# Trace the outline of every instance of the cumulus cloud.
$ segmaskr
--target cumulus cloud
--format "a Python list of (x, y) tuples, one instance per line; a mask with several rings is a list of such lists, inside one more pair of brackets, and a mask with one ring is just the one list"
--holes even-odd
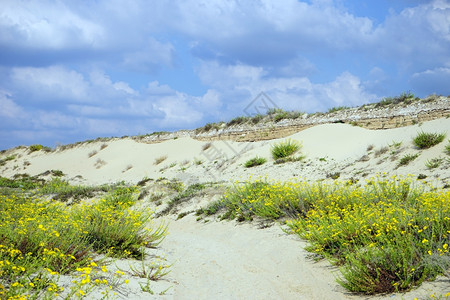
[(2, 1), (1, 5), (2, 9), (0, 21), (0, 44), (11, 46), (54, 49), (85, 46), (94, 47), (103, 40), (105, 35), (104, 28), (96, 22), (85, 17), (78, 13), (73, 11), (62, 2), (55, 2), (13, 1)]
[(229, 117), (238, 114), (242, 114), (243, 109), (262, 92), (269, 96), (277, 107), (310, 112), (323, 111), (332, 106), (355, 106), (374, 101), (378, 99), (376, 95), (367, 91), (365, 84), (357, 76), (345, 71), (332, 81), (324, 83), (313, 83), (306, 77), (278, 77), (274, 78), (266, 76), (268, 72), (262, 68), (258, 68), (242, 64), (230, 65), (222, 65), (216, 61), (204, 61), (198, 71), (199, 77), (215, 89), (226, 108), (225, 114)]
[(47, 102), (53, 99), (58, 100), (63, 99), (73, 101), (86, 101), (87, 97), (87, 91), (89, 87), (83, 76), (75, 71), (66, 69), (60, 66), (51, 66), (47, 68), (21, 67), (12, 69), (10, 78), (13, 86), (25, 94), (26, 98), (21, 99), (25, 101), (43, 100)]
[(64, 137), (135, 134), (156, 130), (168, 130), (200, 126), (207, 122), (229, 119), (243, 113), (243, 109), (261, 92), (265, 92), (281, 108), (308, 111), (322, 111), (332, 106), (343, 105), (354, 106), (409, 89), (417, 93), (448, 93), (450, 50), (450, 4), (447, 0), (414, 1), (397, 12), (393, 10), (384, 18), (375, 23), (368, 17), (350, 13), (342, 1), (324, 0), (300, 1), (295, 0), (207, 1), (182, 0), (162, 1), (86, 1), (82, 2), (22, 1), (5, 0), (0, 3), (0, 114), (5, 120), (0, 129), (2, 143), (8, 140), (6, 128), (26, 141), (42, 138), (64, 142)]

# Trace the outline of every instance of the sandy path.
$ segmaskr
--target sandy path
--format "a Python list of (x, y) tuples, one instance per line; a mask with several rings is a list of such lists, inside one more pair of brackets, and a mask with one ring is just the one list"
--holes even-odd
[(175, 283), (172, 292), (174, 299), (349, 299), (342, 288), (335, 282), (332, 272), (325, 262), (315, 263), (311, 260), (306, 258), (307, 253), (301, 247), (305, 244), (293, 235), (287, 235), (277, 226), (261, 230), (252, 225), (237, 225), (233, 222), (222, 222), (200, 223), (195, 221), (194, 217), (189, 216), (177, 221), (171, 221), (169, 228), (169, 234), (161, 245), (167, 255), (168, 260), (175, 263), (169, 276)]

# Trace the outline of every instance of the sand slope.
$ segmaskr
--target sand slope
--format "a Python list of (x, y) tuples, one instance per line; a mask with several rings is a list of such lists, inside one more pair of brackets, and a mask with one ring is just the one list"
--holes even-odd
[[(163, 177), (179, 179), (186, 184), (200, 182), (246, 180), (251, 176), (264, 176), (278, 180), (297, 178), (308, 180), (325, 179), (329, 173), (340, 172), (340, 179), (356, 178), (360, 180), (386, 171), (389, 175), (424, 174), (430, 182), (442, 186), (450, 181), (449, 161), (444, 160), (439, 168), (429, 169), (424, 165), (426, 161), (433, 158), (449, 158), (443, 151), (450, 134), (450, 119), (439, 119), (418, 125), (379, 131), (373, 131), (344, 124), (327, 124), (313, 127), (295, 134), (289, 138), (301, 141), (306, 159), (301, 162), (274, 165), (270, 153), (271, 145), (285, 139), (247, 143), (223, 141), (205, 142), (183, 137), (157, 144), (140, 143), (130, 139), (122, 139), (78, 145), (63, 151), (29, 153), (28, 149), (12, 149), (2, 154), (1, 158), (11, 155), (18, 155), (15, 159), (7, 162), (0, 169), (1, 176), (12, 176), (18, 173), (39, 174), (51, 169), (63, 171), (68, 179), (75, 183), (96, 184), (124, 181), (135, 183), (146, 177), (155, 179)], [(172, 266), (172, 271), (165, 280), (154, 283), (155, 296), (142, 292), (138, 284), (139, 279), (130, 276), (130, 285), (123, 287), (118, 296), (124, 299), (307, 299), (415, 299), (424, 299), (433, 293), (444, 294), (450, 291), (449, 279), (442, 278), (432, 283), (425, 283), (418, 289), (404, 295), (393, 295), (372, 297), (356, 296), (348, 293), (335, 282), (336, 269), (324, 261), (315, 264), (304, 249), (305, 243), (296, 236), (285, 234), (277, 225), (261, 230), (254, 224), (238, 225), (234, 222), (197, 222), (192, 214), (182, 219), (170, 221), (168, 236), (157, 251), (163, 254)], [(445, 142), (426, 150), (418, 150), (412, 143), (412, 138), (421, 131), (447, 133)], [(268, 161), (265, 165), (247, 169), (243, 167), (243, 163), (254, 156), (266, 157)], [(398, 167), (399, 159), (406, 154), (419, 154), (418, 158), (406, 166)], [(199, 208), (192, 205), (183, 209), (188, 212)], [(155, 164), (155, 159), (166, 157), (160, 164)], [(163, 296), (156, 294), (172, 286)], [(378, 150), (388, 147), (381, 155)]]
[[(285, 139), (268, 141), (250, 142), (213, 141), (209, 143), (186, 138), (181, 138), (156, 144), (139, 143), (131, 139), (117, 139), (106, 143), (100, 142), (79, 145), (67, 150), (48, 153), (42, 151), (30, 153), (27, 149), (18, 149), (10, 150), (2, 156), (15, 154), (19, 157), (5, 164), (0, 170), (2, 176), (12, 176), (17, 173), (39, 174), (48, 170), (57, 169), (63, 171), (69, 179), (90, 184), (99, 184), (124, 180), (133, 184), (146, 177), (155, 179), (163, 177), (179, 179), (186, 183), (217, 181), (246, 180), (250, 175), (263, 176), (280, 180), (284, 180), (296, 177), (313, 180), (326, 178), (329, 173), (339, 171), (342, 179), (369, 177), (384, 172), (394, 175), (421, 174), (428, 175), (428, 179), (442, 185), (450, 179), (450, 171), (444, 162), (438, 169), (428, 169), (425, 165), (426, 161), (433, 158), (446, 158), (444, 151), (449, 135), (445, 142), (426, 150), (418, 150), (411, 141), (420, 131), (446, 133), (450, 132), (450, 119), (443, 118), (417, 125), (393, 129), (375, 131), (344, 124), (326, 124), (313, 127), (295, 134), (289, 137), (302, 142), (303, 146), (302, 152), (307, 158), (302, 162), (274, 165), (270, 153), (271, 145)], [(244, 162), (256, 156), (266, 157), (268, 162), (264, 165), (248, 169), (243, 167)], [(418, 158), (406, 166), (397, 167), (400, 158), (407, 154), (419, 154)], [(375, 153), (383, 147), (388, 148), (385, 153), (379, 155)], [(168, 157), (157, 165), (155, 159)], [(398, 149), (391, 145), (395, 143), (401, 143)], [(370, 145), (374, 148), (368, 151)]]

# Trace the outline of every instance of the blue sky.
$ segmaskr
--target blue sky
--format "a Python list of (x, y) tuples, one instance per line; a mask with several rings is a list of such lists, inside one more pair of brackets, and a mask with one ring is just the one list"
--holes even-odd
[(356, 106), (410, 91), (421, 97), (434, 93), (450, 95), (450, 0), (425, 1), (409, 0), (354, 0), (202, 1), (178, 0), (164, 1), (101, 0), (93, 1), (42, 1), (0, 0), (0, 149), (37, 143), (52, 146), (99, 137), (145, 134), (155, 131), (197, 128), (209, 122), (226, 121), (236, 116), (245, 115), (245, 109), (262, 91), (279, 108), (309, 112), (323, 111), (335, 106)]

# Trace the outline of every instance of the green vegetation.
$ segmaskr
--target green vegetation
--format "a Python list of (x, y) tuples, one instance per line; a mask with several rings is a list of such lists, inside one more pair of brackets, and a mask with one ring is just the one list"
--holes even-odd
[(264, 164), (267, 160), (265, 158), (257, 156), (245, 162), (244, 166), (247, 168), (248, 168)]
[(425, 166), (430, 169), (438, 168), (444, 160), (443, 158), (432, 158), (434, 159), (430, 159), (425, 162)]
[(408, 165), (408, 164), (419, 156), (419, 154), (406, 154), (408, 155), (404, 155), (400, 160), (398, 166), (403, 166)]
[(267, 115), (271, 117), (275, 121), (273, 122), (278, 122), (284, 119), (296, 119), (300, 117), (304, 113), (297, 111), (284, 111), (283, 109), (277, 108), (272, 108), (274, 109), (270, 109), (267, 111)]
[(37, 144), (29, 146), (30, 153), (31, 152), (39, 151), (43, 149), (43, 146), (39, 144)]
[(328, 109), (327, 113), (331, 113), (336, 112), (342, 110), (349, 109), (349, 107), (345, 106), (336, 106), (338, 107), (333, 107), (329, 109)]
[(287, 140), (277, 143), (272, 146), (271, 151), (273, 159), (277, 160), (278, 159), (282, 159), (290, 156), (297, 152), (301, 147), (301, 143), (296, 140), (288, 139)]
[[(120, 277), (123, 272), (109, 273), (105, 259), (98, 256), (131, 258), (143, 260), (145, 256), (144, 249), (158, 244), (165, 235), (166, 227), (162, 226), (149, 229), (148, 222), (151, 218), (151, 212), (144, 210), (134, 210), (130, 208), (136, 203), (136, 187), (118, 186), (108, 192), (104, 198), (87, 203), (74, 205), (70, 208), (58, 201), (47, 200), (49, 195), (69, 190), (84, 190), (75, 186), (70, 187), (66, 182), (56, 179), (47, 184), (28, 176), (17, 176), (17, 180), (6, 180), (2, 177), (2, 186), (0, 196), (0, 274), (2, 279), (0, 283), (0, 299), (21, 299), (32, 298), (47, 299), (59, 297), (70, 299), (81, 298), (95, 288), (102, 288), (107, 298), (110, 287), (120, 284)], [(58, 280), (60, 275), (73, 275), (72, 287), (63, 291)]]
[(444, 152), (448, 155), (450, 155), (450, 140), (449, 142), (445, 147)]
[(186, 189), (178, 189), (178, 194), (169, 201), (167, 207), (157, 215), (159, 216), (168, 214), (173, 211), (174, 211), (177, 206), (184, 202), (188, 201), (194, 197), (199, 195), (203, 193), (202, 192), (207, 186), (207, 184), (202, 184), (199, 183), (188, 186)]
[(285, 220), (292, 232), (309, 241), (307, 249), (318, 257), (327, 258), (334, 264), (340, 267), (341, 275), (338, 279), (339, 283), (350, 291), (368, 294), (388, 293), (408, 290), (447, 271), (450, 266), (449, 246), (450, 240), (450, 191), (442, 190), (427, 191), (411, 179), (399, 179), (394, 177), (388, 180), (370, 179), (362, 186), (346, 182), (336, 182), (332, 184), (299, 182), (275, 182), (260, 180), (233, 185), (222, 199), (197, 212), (197, 214), (208, 214), (222, 213), (221, 219), (251, 220), (256, 217), (272, 220)]
[(247, 122), (250, 118), (245, 116), (240, 116), (233, 119), (227, 123), (226, 124), (227, 127), (238, 125), (242, 124)]
[(438, 144), (444, 140), (446, 135), (443, 133), (426, 133), (422, 131), (413, 139), (414, 144), (420, 149), (427, 149), (433, 146)]
[(16, 155), (11, 155), (4, 158), (5, 159), (0, 159), (0, 166), (2, 166), (6, 164), (6, 162), (13, 160), (16, 158)]
[(380, 102), (377, 103), (375, 107), (386, 106), (386, 105), (403, 103), (408, 104), (415, 100), (419, 100), (419, 98), (416, 98), (414, 94), (409, 91), (408, 92), (404, 92), (399, 96), (391, 97), (387, 97), (383, 98)]

